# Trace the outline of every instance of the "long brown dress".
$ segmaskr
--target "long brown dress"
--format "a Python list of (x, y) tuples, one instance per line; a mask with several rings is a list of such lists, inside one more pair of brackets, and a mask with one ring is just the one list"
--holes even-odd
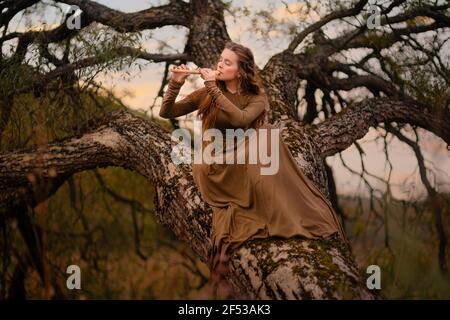
[[(244, 164), (232, 163), (193, 164), (193, 177), (204, 199), (213, 209), (211, 236), (212, 248), (209, 265), (211, 271), (215, 270), (219, 262), (226, 261), (231, 252), (250, 239), (277, 236), (287, 238), (298, 236), (309, 238), (327, 238), (337, 234), (343, 241), (347, 242), (343, 229), (331, 204), (310, 179), (303, 174), (286, 145), (279, 135), (279, 166), (277, 174), (261, 175), (261, 163), (249, 164), (248, 157), (248, 148), (246, 148), (246, 160)], [(182, 85), (171, 79), (163, 99), (160, 115), (165, 118), (174, 118), (195, 111), (206, 96), (210, 95), (216, 103), (219, 109), (214, 127), (222, 131), (227, 128), (233, 129), (240, 128), (247, 129), (262, 112), (270, 106), (265, 94), (256, 95), (231, 93), (226, 89), (223, 93), (214, 81), (205, 81), (205, 86), (193, 92), (180, 101), (174, 102)], [(256, 129), (258, 133), (263, 128), (270, 130), (276, 127), (265, 123)], [(268, 150), (271, 150), (271, 140), (267, 137)]]

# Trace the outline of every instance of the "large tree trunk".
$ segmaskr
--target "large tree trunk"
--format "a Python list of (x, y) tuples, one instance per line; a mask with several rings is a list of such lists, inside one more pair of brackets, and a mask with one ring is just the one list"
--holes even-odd
[[(190, 165), (175, 166), (172, 162), (170, 152), (175, 143), (170, 139), (170, 135), (153, 122), (138, 117), (127, 111), (117, 111), (94, 123), (89, 131), (80, 137), (68, 139), (34, 149), (0, 155), (0, 200), (4, 203), (16, 195), (14, 191), (21, 187), (33, 190), (33, 182), (44, 179), (49, 180), (98, 167), (119, 166), (138, 172), (147, 178), (155, 185), (156, 191), (155, 201), (158, 220), (169, 227), (179, 239), (187, 242), (203, 261), (207, 261), (211, 245), (209, 240), (211, 217), (211, 209), (202, 199), (194, 183)], [(240, 248), (231, 258), (231, 269), (229, 280), (238, 294), (253, 298), (272, 299), (341, 298), (374, 298), (373, 294), (368, 290), (348, 248), (342, 245), (339, 240), (328, 241), (293, 239), (269, 239), (250, 241)]]

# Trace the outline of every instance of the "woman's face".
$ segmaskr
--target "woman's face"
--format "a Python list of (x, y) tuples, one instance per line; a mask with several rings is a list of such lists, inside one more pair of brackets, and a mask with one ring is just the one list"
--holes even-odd
[(219, 60), (217, 64), (217, 68), (216, 79), (224, 81), (228, 81), (236, 79), (239, 73), (238, 57), (232, 50), (228, 49), (224, 49), (220, 55)]

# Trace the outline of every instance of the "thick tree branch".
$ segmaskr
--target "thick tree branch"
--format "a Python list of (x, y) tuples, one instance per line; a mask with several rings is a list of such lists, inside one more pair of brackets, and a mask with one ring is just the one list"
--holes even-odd
[(322, 158), (335, 154), (346, 149), (355, 141), (363, 137), (368, 131), (369, 127), (375, 127), (382, 122), (397, 122), (406, 123), (419, 126), (432, 132), (443, 139), (448, 144), (450, 144), (450, 126), (448, 110), (442, 109), (438, 107), (434, 110), (427, 109), (418, 103), (414, 103), (413, 101), (407, 102), (386, 97), (376, 98), (366, 99), (351, 106), (345, 109), (341, 112), (319, 124), (315, 125), (311, 127), (313, 137), (318, 147)]
[(444, 23), (448, 26), (450, 26), (450, 21), (449, 17), (445, 15), (445, 11), (450, 8), (450, 4), (445, 4), (443, 5), (434, 5), (436, 6), (424, 5), (416, 6), (406, 10), (400, 14), (392, 17), (382, 17), (380, 24), (383, 25), (398, 23), (413, 19), (420, 16), (431, 17), (436, 21)]
[(78, 6), (92, 21), (95, 21), (111, 27), (120, 32), (133, 32), (148, 29), (152, 29), (169, 25), (176, 25), (189, 26), (189, 4), (179, 1), (172, 1), (170, 4), (151, 8), (137, 12), (131, 13), (124, 13), (110, 8), (106, 6), (93, 1), (79, 0), (57, 0), (57, 2)]

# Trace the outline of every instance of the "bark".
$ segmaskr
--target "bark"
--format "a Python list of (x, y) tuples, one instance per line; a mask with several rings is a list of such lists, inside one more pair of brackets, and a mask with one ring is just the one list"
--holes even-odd
[(342, 112), (320, 124), (313, 126), (311, 130), (315, 131), (316, 142), (319, 148), (322, 157), (326, 157), (347, 149), (355, 140), (363, 137), (367, 132), (370, 127), (375, 127), (378, 123), (391, 122), (409, 123), (426, 129), (440, 137), (448, 144), (450, 144), (450, 128), (449, 117), (444, 110), (437, 108), (432, 110), (412, 101), (405, 101), (389, 98), (373, 98), (371, 99), (366, 99), (346, 109)]
[(187, 25), (188, 21), (188, 9), (189, 5), (182, 1), (171, 1), (170, 4), (151, 8), (133, 13), (124, 13), (110, 8), (106, 6), (93, 1), (75, 0), (56, 0), (60, 2), (70, 5), (78, 6), (87, 16), (93, 20), (112, 27), (118, 31), (123, 32), (130, 32), (161, 27), (168, 25)]

